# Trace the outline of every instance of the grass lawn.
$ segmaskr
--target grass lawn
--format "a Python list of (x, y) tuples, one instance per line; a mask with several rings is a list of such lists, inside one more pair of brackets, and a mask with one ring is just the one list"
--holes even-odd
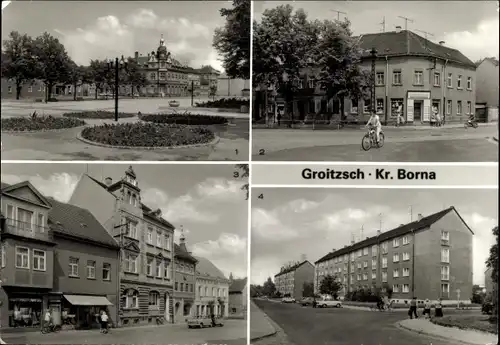
[(498, 327), (497, 323), (491, 323), (488, 321), (489, 315), (450, 315), (439, 318), (432, 318), (430, 321), (438, 325), (449, 327), (458, 327), (456, 328), (471, 330), (469, 329), (475, 330), (497, 334), (498, 334)]

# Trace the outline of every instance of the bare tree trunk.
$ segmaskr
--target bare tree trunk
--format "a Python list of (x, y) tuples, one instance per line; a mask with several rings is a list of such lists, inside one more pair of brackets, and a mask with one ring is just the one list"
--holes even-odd
[(19, 100), (20, 98), (22, 87), (22, 83), (16, 83), (16, 100)]

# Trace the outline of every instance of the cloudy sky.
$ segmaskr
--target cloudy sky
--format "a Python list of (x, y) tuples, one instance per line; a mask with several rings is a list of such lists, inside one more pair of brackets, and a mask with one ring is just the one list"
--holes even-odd
[[(282, 265), (290, 261), (299, 261), (303, 255), (313, 263), (335, 248), (339, 249), (350, 242), (353, 235), (358, 242), (363, 228), (363, 237), (374, 236), (382, 221), (382, 231), (388, 231), (404, 223), (410, 222), (410, 205), (414, 221), (420, 212), (425, 216), (449, 207), (454, 206), (474, 232), (474, 252), (473, 279), (475, 284), (484, 284), (485, 261), (489, 254), (489, 249), (494, 242), (492, 228), (498, 224), (498, 190), (461, 190), (370, 189), (294, 189), (276, 188), (274, 189), (252, 189), (252, 224), (251, 247), (252, 254), (251, 269), (251, 281), (255, 284), (262, 284), (269, 276), (273, 277)], [(257, 198), (262, 193), (263, 199)]]
[(212, 47), (213, 29), (224, 25), (224, 20), (219, 13), (219, 9), (232, 6), (228, 1), (153, 1), (93, 1), (89, 2), (79, 1), (12, 1), (2, 12), (2, 41), (13, 29), (35, 37), (46, 31), (61, 40), (71, 57), (79, 64), (88, 64), (91, 59), (113, 58), (121, 55), (132, 56), (136, 50), (145, 55), (158, 48), (161, 33), (164, 35), (167, 48), (176, 59), (197, 69), (206, 63), (222, 71), (218, 55)]
[[(499, 56), (499, 14), (497, 1), (295, 1), (290, 3), (296, 8), (302, 8), (314, 19), (336, 19), (338, 14), (332, 10), (346, 12), (356, 35), (383, 31), (381, 24), (385, 18), (385, 31), (393, 31), (397, 25), (404, 29), (405, 23), (399, 16), (407, 17), (413, 20), (413, 23), (408, 22), (408, 29), (420, 35), (425, 36), (424, 34), (414, 30), (421, 30), (433, 34), (427, 37), (435, 42), (445, 41), (447, 46), (458, 49), (473, 61), (489, 56)], [(254, 5), (255, 19), (259, 18), (262, 12), (267, 8), (272, 8), (287, 2), (283, 1), (256, 1)]]
[[(248, 207), (244, 192), (240, 189), (244, 181), (233, 178), (234, 165), (179, 165), (135, 165), (134, 167), (141, 190), (141, 195), (144, 203), (154, 209), (160, 207), (164, 218), (178, 228), (182, 224), (185, 230), (188, 248), (196, 255), (209, 259), (227, 275), (231, 272), (237, 277), (247, 277), (247, 268), (246, 264), (247, 252)], [(122, 178), (129, 165), (115, 164), (1, 164), (1, 180), (10, 184), (28, 180), (44, 194), (64, 202), (68, 201), (81, 174), (87, 172), (96, 179), (101, 180), (108, 176), (116, 180)], [(176, 231), (177, 240), (180, 234)]]

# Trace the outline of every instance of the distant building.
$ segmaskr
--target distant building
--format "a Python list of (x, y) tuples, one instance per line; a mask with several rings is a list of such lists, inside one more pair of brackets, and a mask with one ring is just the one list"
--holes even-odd
[(192, 314), (195, 301), (196, 277), (195, 278), (197, 261), (186, 248), (185, 237), (183, 233), (181, 233), (180, 244), (174, 244), (174, 267), (175, 271), (174, 290), (174, 323), (184, 323)]
[(250, 85), (250, 80), (238, 79), (233, 79), (229, 77), (225, 74), (223, 74), (218, 77), (217, 84), (217, 96), (230, 98), (231, 97), (249, 97)]
[(376, 236), (367, 238), (330, 253), (315, 262), (316, 267), (315, 278), (315, 291), (317, 292), (322, 279), (327, 275), (335, 275), (344, 286), (341, 295), (360, 289), (370, 289), (379, 288), (383, 290), (392, 289), (392, 299), (399, 301), (408, 301), (414, 297), (422, 300), (427, 298), (433, 300), (440, 298), (444, 300), (467, 302), (472, 294), (472, 239), (473, 233), (454, 207), (451, 207), (425, 217), (420, 214), (417, 220), (386, 232), (378, 232)]
[(499, 93), (499, 63), (498, 59), (492, 58), (486, 58), (478, 62), (476, 72), (477, 77), (476, 90), (476, 115), (479, 121), (489, 122), (498, 121)]
[(286, 295), (294, 298), (299, 299), (303, 297), (303, 288), (305, 283), (313, 284), (314, 280), (314, 266), (310, 262), (306, 260), (283, 270), (274, 276), (274, 282), (277, 291), (279, 291), (282, 295)]
[(195, 257), (198, 261), (196, 267), (196, 283), (195, 316), (210, 316), (211, 312), (212, 312), (217, 316), (227, 317), (229, 313), (229, 279), (225, 277), (223, 273), (211, 262), (207, 259), (199, 257)]
[(229, 288), (229, 309), (230, 314), (235, 315), (246, 317), (247, 305), (247, 295), (248, 297), (247, 288), (247, 278), (243, 278), (241, 279), (230, 279), (231, 281)]

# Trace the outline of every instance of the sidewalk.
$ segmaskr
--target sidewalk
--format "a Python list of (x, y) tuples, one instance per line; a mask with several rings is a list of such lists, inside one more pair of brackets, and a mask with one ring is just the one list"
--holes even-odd
[[(410, 124), (397, 127), (393, 125), (383, 125), (383, 131), (412, 130), (431, 130), (436, 131), (453, 128), (464, 128), (464, 123), (451, 123), (438, 127), (434, 126), (417, 124), (417, 125)], [(277, 127), (279, 126), (270, 126), (263, 124), (252, 124), (252, 129), (262, 129), (285, 130), (313, 130), (313, 124), (304, 124), (306, 125), (295, 124), (293, 128), (289, 128), (285, 126)], [(354, 125), (356, 124), (351, 124), (347, 125), (343, 128), (339, 129), (337, 125), (315, 124), (314, 129), (319, 130), (339, 130), (343, 131), (350, 130), (358, 130), (364, 128), (364, 124)], [(487, 127), (499, 125), (497, 122), (489, 122), (487, 123), (479, 123), (479, 126)]]
[(429, 321), (424, 319), (408, 319), (406, 320), (400, 321), (396, 324), (402, 328), (414, 332), (437, 338), (454, 341), (458, 344), (479, 345), (498, 344), (498, 335), (471, 330), (463, 330), (452, 327), (445, 327), (434, 324)]
[(250, 335), (251, 341), (255, 341), (271, 336), (276, 335), (277, 331), (271, 323), (269, 317), (251, 300), (250, 321)]

